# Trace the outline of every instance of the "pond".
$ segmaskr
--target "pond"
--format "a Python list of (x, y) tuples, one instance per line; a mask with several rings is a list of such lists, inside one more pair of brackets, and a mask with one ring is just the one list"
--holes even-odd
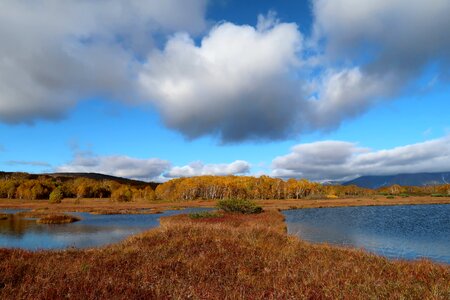
[(139, 214), (117, 215), (95, 215), (87, 213), (69, 213), (72, 215), (80, 217), (82, 220), (76, 223), (52, 225), (44, 224), (38, 224), (35, 219), (20, 218), (12, 214), (19, 212), (15, 210), (2, 210), (1, 213), (11, 214), (6, 220), (0, 220), (0, 247), (11, 248), (19, 248), (31, 250), (48, 249), (62, 249), (71, 247), (82, 248), (87, 248), (101, 246), (118, 242), (123, 240), (132, 235), (142, 232), (151, 228), (159, 226), (159, 217), (208, 210), (207, 208), (190, 208), (182, 210), (170, 210), (160, 214)]
[(391, 258), (409, 259), (428, 258), (438, 262), (450, 263), (450, 205), (409, 205), (407, 206), (384, 206), (362, 207), (327, 208), (290, 210), (283, 212), (286, 218), (288, 233), (296, 235), (304, 240), (316, 243), (326, 243), (357, 247)]

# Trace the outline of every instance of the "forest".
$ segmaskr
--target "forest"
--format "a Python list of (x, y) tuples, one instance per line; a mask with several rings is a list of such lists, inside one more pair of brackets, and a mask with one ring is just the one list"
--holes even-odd
[(290, 179), (286, 180), (264, 176), (257, 177), (247, 176), (201, 176), (175, 179), (159, 184), (133, 181), (93, 178), (48, 175), (33, 175), (25, 173), (9, 173), (0, 177), (0, 198), (29, 200), (48, 199), (54, 202), (59, 202), (65, 198), (109, 198), (114, 201), (149, 201), (166, 200), (170, 201), (185, 200), (244, 199), (305, 199), (337, 198), (380, 195), (419, 196), (443, 196), (450, 195), (450, 184), (430, 186), (403, 186), (395, 185), (374, 190), (358, 187), (354, 185), (345, 186), (337, 185), (325, 185), (303, 179)]

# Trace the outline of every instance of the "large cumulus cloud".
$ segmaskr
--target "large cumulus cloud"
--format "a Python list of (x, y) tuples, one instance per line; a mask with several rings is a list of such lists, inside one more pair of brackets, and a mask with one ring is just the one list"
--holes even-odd
[(136, 87), (134, 81), (139, 65), (136, 61), (145, 56), (154, 47), (153, 34), (158, 32), (164, 34), (181, 30), (196, 34), (205, 28), (204, 14), (206, 7), (206, 0), (170, 0), (166, 1), (116, 0), (109, 1), (99, 0), (90, 1), (53, 0), (25, 1), (5, 0), (0, 3), (0, 82), (0, 121), (12, 123), (31, 122), (39, 118), (52, 119), (60, 118), (81, 99), (101, 95), (106, 97), (130, 101), (137, 97)]
[(301, 89), (297, 82), (290, 79), (290, 73), (299, 65), (298, 54), (301, 48), (302, 37), (295, 24), (277, 23), (274, 19), (260, 18), (258, 27), (240, 26), (230, 23), (222, 23), (213, 28), (198, 46), (188, 35), (183, 34), (177, 35), (169, 40), (163, 51), (157, 51), (150, 56), (145, 70), (141, 73), (140, 81), (148, 99), (152, 99), (161, 112), (165, 122), (168, 126), (182, 132), (189, 138), (193, 138), (210, 133), (217, 134), (225, 141), (238, 141), (248, 139), (264, 138), (273, 139), (284, 137), (292, 133), (293, 128), (297, 127), (299, 111), (303, 104)]

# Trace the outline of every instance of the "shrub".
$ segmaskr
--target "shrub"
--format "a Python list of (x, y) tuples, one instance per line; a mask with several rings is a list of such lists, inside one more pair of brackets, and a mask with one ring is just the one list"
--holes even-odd
[(225, 199), (227, 200), (222, 200), (218, 201), (217, 207), (222, 210), (226, 212), (237, 212), (245, 214), (249, 214), (260, 213), (263, 211), (262, 207), (258, 206), (253, 202), (249, 200), (241, 199)]
[(396, 197), (392, 195), (389, 195), (385, 197), (388, 199), (393, 199)]
[(446, 194), (431, 194), (432, 197), (449, 197), (450, 195)]
[(64, 196), (62, 190), (59, 188), (55, 188), (50, 194), (49, 198), (49, 202), (52, 203), (61, 203)]
[(215, 211), (211, 212), (207, 211), (202, 212), (190, 213), (189, 216), (192, 219), (196, 219), (211, 218), (215, 218), (224, 217), (222, 216), (224, 215), (219, 212)]

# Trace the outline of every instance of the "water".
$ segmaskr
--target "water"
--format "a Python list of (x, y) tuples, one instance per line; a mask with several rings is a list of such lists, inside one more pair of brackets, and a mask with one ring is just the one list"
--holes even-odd
[(411, 259), (428, 258), (439, 262), (450, 263), (450, 205), (416, 205), (414, 206), (388, 206), (329, 208), (290, 210), (284, 212), (289, 234), (297, 235), (304, 240), (317, 243), (327, 243), (357, 247), (391, 258)]
[(121, 241), (132, 235), (142, 232), (151, 228), (159, 226), (159, 218), (163, 216), (168, 216), (183, 213), (189, 213), (199, 211), (210, 210), (203, 208), (192, 208), (183, 210), (171, 211), (167, 211), (161, 214), (143, 214), (121, 215), (94, 215), (87, 213), (69, 213), (82, 218), (82, 220), (74, 223), (53, 225), (45, 224), (38, 224), (35, 219), (20, 218), (12, 214), (18, 212), (14, 210), (4, 210), (0, 212), (11, 214), (8, 219), (6, 220), (0, 220), (0, 247), (30, 249), (28, 250), (51, 249), (62, 249), (70, 247), (83, 248), (88, 248), (101, 246)]

